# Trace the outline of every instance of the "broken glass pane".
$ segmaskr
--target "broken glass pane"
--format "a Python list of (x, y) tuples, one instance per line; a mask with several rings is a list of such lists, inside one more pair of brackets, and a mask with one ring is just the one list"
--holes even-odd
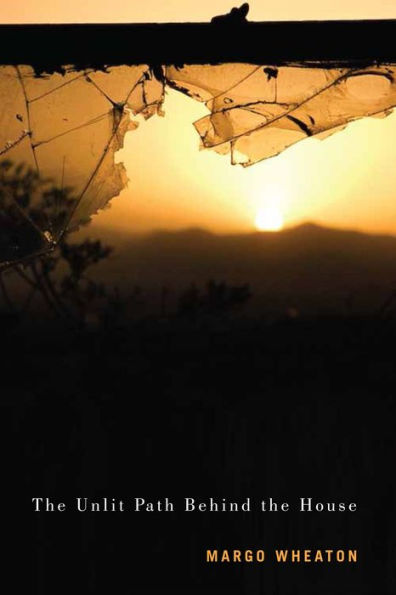
[(331, 69), (296, 66), (274, 67), (270, 65), (255, 66), (244, 64), (225, 64), (216, 66), (187, 66), (183, 68), (167, 67), (166, 77), (172, 87), (199, 101), (205, 102), (210, 114), (195, 123), (203, 148), (211, 148), (221, 153), (231, 153), (231, 162), (248, 166), (264, 159), (275, 156), (291, 145), (310, 136), (321, 138), (344, 127), (347, 123), (362, 117), (387, 115), (396, 102), (395, 67), (386, 65), (360, 69), (352, 68), (337, 68)]
[[(164, 84), (153, 77), (148, 66), (114, 67), (106, 71), (91, 71), (77, 72), (66, 68), (64, 73), (38, 76), (27, 66), (0, 66), (0, 162), (7, 164), (7, 181), (3, 176), (0, 189), (1, 210), (0, 231), (2, 238), (7, 238), (12, 228), (14, 247), (6, 250), (2, 244), (9, 242), (2, 239), (0, 262), (13, 261), (49, 248), (57, 242), (65, 230), (73, 228), (89, 220), (90, 216), (105, 206), (110, 199), (120, 193), (127, 180), (123, 166), (114, 162), (115, 153), (122, 147), (125, 133), (138, 125), (130, 117), (140, 114), (147, 118), (158, 112), (163, 101)], [(21, 230), (30, 225), (32, 238), (20, 243)]]
[(122, 164), (115, 163), (115, 153), (122, 147), (126, 131), (136, 129), (135, 114), (147, 118), (160, 113), (166, 85), (206, 104), (209, 114), (194, 123), (203, 148), (230, 155), (232, 164), (247, 166), (278, 154), (291, 145), (308, 137), (325, 138), (360, 117), (385, 117), (396, 104), (395, 65), (333, 68), (293, 64), (282, 66), (227, 63), (214, 65), (158, 66), (151, 68), (147, 65), (111, 67), (107, 69), (76, 71), (71, 66), (50, 75), (36, 74), (30, 66), (0, 66), (0, 162), (2, 169), (0, 184), (0, 263), (11, 262), (51, 249), (67, 229), (72, 229), (87, 221), (125, 186), (127, 177)]

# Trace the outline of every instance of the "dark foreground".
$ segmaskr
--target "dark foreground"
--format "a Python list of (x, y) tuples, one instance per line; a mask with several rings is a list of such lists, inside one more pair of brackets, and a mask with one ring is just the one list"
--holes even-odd
[[(337, 318), (313, 320), (283, 320), (269, 325), (252, 320), (184, 322), (160, 321), (142, 322), (129, 329), (78, 334), (36, 326), (29, 330), (2, 334), (6, 349), (2, 362), (3, 435), (13, 434), (7, 445), (7, 486), (20, 485), (15, 501), (10, 494), (11, 522), (24, 519), (23, 532), (14, 531), (19, 559), (27, 571), (22, 574), (31, 595), (96, 594), (209, 594), (388, 595), (396, 591), (395, 540), (395, 352), (396, 328), (391, 320)], [(269, 497), (295, 506), (301, 496), (323, 502), (358, 502), (357, 513), (260, 513), (255, 509), (249, 513), (184, 513), (183, 505), (186, 496), (206, 503), (210, 497), (238, 502), (250, 497), (254, 503)], [(275, 564), (269, 557), (274, 548), (331, 549), (358, 549), (358, 564)], [(259, 548), (269, 552), (265, 564), (206, 564), (206, 549)], [(129, 506), (125, 512), (76, 512), (74, 502), (79, 497), (100, 501), (102, 497), (121, 499)], [(176, 504), (174, 512), (135, 513), (132, 508), (135, 496), (154, 502), (167, 497)], [(71, 504), (66, 512), (34, 513), (31, 501), (35, 496)]]

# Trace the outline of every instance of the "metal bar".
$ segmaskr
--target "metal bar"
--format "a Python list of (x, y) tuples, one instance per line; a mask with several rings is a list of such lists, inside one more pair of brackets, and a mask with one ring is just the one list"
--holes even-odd
[(194, 64), (232, 62), (243, 62), (280, 65), (291, 63), (306, 65), (330, 66), (349, 64), (396, 63), (396, 20), (364, 20), (358, 21), (247, 22), (237, 25), (204, 23), (156, 24), (70, 24), (48, 25), (0, 25), (0, 64), (31, 64), (38, 72), (59, 70), (62, 65), (74, 65), (78, 68), (97, 67), (125, 64)]

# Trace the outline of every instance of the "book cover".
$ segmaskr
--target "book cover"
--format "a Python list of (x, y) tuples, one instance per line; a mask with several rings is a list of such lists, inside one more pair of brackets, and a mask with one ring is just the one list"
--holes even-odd
[(277, 6), (256, 0), (234, 7), (225, 2), (110, 2), (56, 4), (23, 0), (3, 5), (0, 29), (0, 325), (3, 341), (1, 397), (4, 412), (6, 509), (17, 545), (14, 560), (26, 592), (36, 595), (99, 594), (174, 595), (390, 595), (395, 593), (395, 356), (396, 210), (394, 154), (396, 89), (395, 8), (386, 2), (287, 2)]

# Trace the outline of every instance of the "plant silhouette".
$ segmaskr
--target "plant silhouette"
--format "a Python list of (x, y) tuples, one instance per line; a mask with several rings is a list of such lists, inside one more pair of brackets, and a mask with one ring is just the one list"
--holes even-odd
[(251, 296), (250, 286), (247, 284), (232, 286), (223, 281), (219, 282), (210, 279), (202, 293), (194, 283), (182, 293), (179, 299), (178, 311), (179, 315), (193, 318), (201, 314), (206, 314), (212, 316), (222, 316), (228, 312), (240, 309), (247, 303)]
[[(15, 166), (11, 161), (2, 161), (0, 165), (0, 224), (5, 231), (0, 240), (3, 253), (8, 250), (10, 261), (15, 260), (16, 256), (35, 252), (36, 256), (19, 260), (0, 273), (0, 290), (5, 306), (1, 315), (0, 323), (3, 329), (13, 329), (25, 314), (29, 312), (33, 300), (38, 294), (55, 317), (78, 329), (93, 325), (108, 331), (125, 325), (132, 310), (132, 320), (141, 307), (145, 300), (141, 287), (136, 286), (129, 297), (122, 296), (117, 287), (111, 287), (94, 279), (91, 273), (98, 264), (109, 258), (114, 249), (96, 239), (71, 240), (71, 231), (66, 228), (77, 202), (70, 187), (56, 187), (50, 180), (41, 178), (36, 171), (22, 165)], [(242, 308), (251, 297), (250, 286), (246, 284), (233, 286), (223, 281), (209, 280), (203, 291), (193, 284), (178, 295), (176, 316), (192, 319), (203, 316), (218, 318)], [(29, 290), (22, 305), (18, 306), (8, 290), (7, 274), (16, 274)], [(167, 317), (170, 288), (163, 285), (160, 296), (160, 317)]]
[[(23, 306), (18, 311), (7, 290), (4, 271), (2, 272), (0, 288), (7, 310), (3, 318), (16, 321), (23, 312), (27, 311), (34, 295), (39, 293), (52, 312), (57, 316), (80, 328), (86, 325), (94, 306), (100, 306), (99, 318), (109, 320), (109, 313), (103, 313), (108, 307), (113, 313), (111, 319), (117, 310), (114, 306), (116, 290), (109, 291), (104, 285), (91, 279), (89, 275), (90, 269), (109, 256), (113, 249), (109, 246), (103, 245), (100, 240), (85, 239), (80, 242), (70, 242), (70, 231), (62, 232), (76, 203), (71, 187), (58, 188), (50, 180), (41, 178), (38, 173), (23, 165), (16, 166), (8, 160), (0, 163), (0, 208), (1, 226), (6, 232), (0, 241), (4, 252), (8, 249), (10, 258), (19, 250), (22, 254), (29, 251), (33, 245), (38, 255), (21, 264), (15, 264), (11, 268), (30, 288), (30, 292)], [(52, 248), (47, 254), (39, 253), (48, 240), (52, 244)]]

